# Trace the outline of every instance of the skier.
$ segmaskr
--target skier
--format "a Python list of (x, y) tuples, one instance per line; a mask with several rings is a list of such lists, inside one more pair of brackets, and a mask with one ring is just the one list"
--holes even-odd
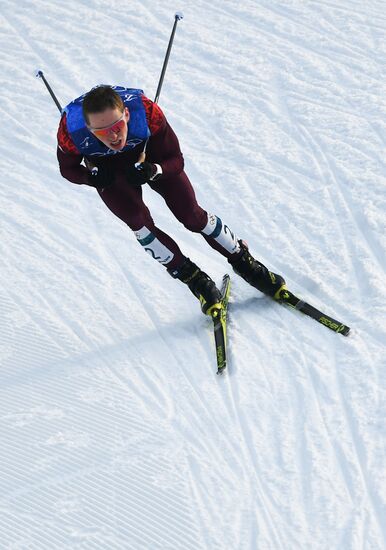
[(114, 86), (100, 85), (71, 102), (63, 111), (59, 126), (57, 155), (62, 176), (73, 183), (93, 186), (108, 208), (134, 231), (137, 240), (152, 257), (165, 266), (170, 275), (186, 284), (194, 295), (200, 300), (202, 311), (209, 316), (220, 300), (220, 293), (212, 279), (194, 263), (182, 253), (175, 241), (155, 225), (149, 210), (143, 201), (141, 186), (146, 183), (164, 198), (167, 205), (177, 219), (189, 230), (201, 234), (210, 246), (226, 257), (235, 272), (260, 291), (277, 300), (285, 285), (283, 277), (271, 272), (251, 255), (245, 242), (236, 238), (231, 230), (214, 214), (207, 213), (197, 202), (194, 190), (184, 170), (184, 162), (177, 137), (157, 104), (146, 98), (141, 90)]

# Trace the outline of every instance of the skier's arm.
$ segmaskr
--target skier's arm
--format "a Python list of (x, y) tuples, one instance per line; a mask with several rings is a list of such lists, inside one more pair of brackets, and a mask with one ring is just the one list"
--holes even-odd
[(78, 184), (89, 184), (89, 176), (90, 172), (85, 166), (81, 165), (82, 159), (83, 161), (83, 156), (70, 153), (64, 153), (58, 146), (57, 151), (57, 157), (58, 159), (60, 172), (63, 177), (73, 183)]
[(180, 148), (178, 139), (159, 106), (144, 96), (142, 97), (151, 134), (148, 144), (146, 156), (147, 161), (161, 166), (162, 172), (161, 178), (166, 178), (172, 175), (178, 174), (184, 169), (184, 160)]
[(60, 172), (63, 177), (73, 183), (80, 184), (89, 184), (89, 170), (81, 164), (83, 159), (83, 155), (79, 153), (78, 149), (76, 148), (67, 129), (66, 114), (63, 114), (59, 126), (57, 134), (58, 147), (57, 148), (57, 160), (58, 158)]
[(170, 176), (178, 174), (184, 169), (184, 160), (180, 148), (178, 138), (165, 118), (164, 119), (162, 126), (149, 140), (149, 158), (152, 162), (160, 165), (162, 169), (162, 174), (160, 179)]

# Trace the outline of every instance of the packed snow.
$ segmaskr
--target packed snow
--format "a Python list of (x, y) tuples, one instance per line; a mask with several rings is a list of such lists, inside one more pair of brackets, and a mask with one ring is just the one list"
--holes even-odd
[[(276, 0), (116, 1), (2, 0), (0, 38), (2, 84), (0, 90), (1, 247), (0, 334), (0, 549), (19, 550), (86, 549), (131, 550), (369, 550), (386, 548), (385, 374), (386, 370), (386, 213), (385, 166), (386, 126), (386, 3), (381, 0)], [(229, 363), (227, 376), (217, 377), (212, 326), (189, 291), (141, 249), (131, 231), (108, 211), (93, 188), (71, 184), (59, 175), (56, 157), (56, 132), (60, 114), (34, 70), (42, 69), (63, 106), (99, 82), (142, 88), (150, 99), (154, 97), (176, 10), (185, 13), (178, 27), (159, 103), (179, 138), (188, 174), (202, 206), (221, 217), (266, 265), (285, 276), (290, 290), (353, 328), (347, 339), (310, 319), (273, 302), (233, 274), (229, 318)], [(173, 217), (160, 198), (149, 187), (143, 192), (158, 226), (175, 238), (184, 252), (219, 282), (230, 266), (197, 235), (186, 230)]]

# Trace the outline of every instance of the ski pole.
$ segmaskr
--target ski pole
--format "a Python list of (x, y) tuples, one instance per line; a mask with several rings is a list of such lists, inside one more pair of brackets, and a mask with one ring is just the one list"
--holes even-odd
[[(161, 90), (164, 78), (170, 55), (171, 50), (178, 21), (184, 18), (182, 12), (175, 12), (175, 18), (174, 23), (170, 37), (169, 42), (164, 61), (156, 93), (154, 101), (157, 105)], [(141, 163), (145, 161), (146, 155), (146, 150), (148, 142), (148, 138), (145, 143), (144, 148), (140, 155), (136, 164), (135, 164), (137, 168)]]
[(178, 21), (184, 18), (182, 12), (175, 12), (175, 19), (168, 46), (163, 65), (158, 85), (155, 98), (153, 103), (158, 103), (158, 101), (160, 94), (165, 74), (169, 59), (172, 46), (173, 45), (174, 37)]
[(53, 100), (58, 108), (59, 112), (62, 113), (62, 108), (56, 96), (41, 70), (36, 71), (36, 77), (42, 79), (45, 85)]

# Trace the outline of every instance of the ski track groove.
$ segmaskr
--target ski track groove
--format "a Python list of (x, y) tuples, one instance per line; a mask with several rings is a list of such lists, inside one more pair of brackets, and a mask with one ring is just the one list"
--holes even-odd
[[(33, 511), (19, 513), (21, 518), (24, 518), (25, 522), (25, 526), (22, 532), (29, 532), (33, 531), (34, 538), (41, 539), (42, 542), (49, 543), (53, 549), (57, 543), (65, 544), (67, 537), (67, 529), (59, 524), (59, 522), (55, 522), (52, 520), (46, 520), (47, 509), (42, 508), (42, 514), (38, 516), (35, 512), (35, 507), (39, 507), (35, 501), (35, 506)], [(18, 502), (19, 506), (29, 502), (22, 499)], [(9, 512), (7, 513), (16, 520), (16, 517)], [(44, 499), (44, 493), (42, 496)], [(44, 531), (42, 528), (44, 525)]]
[[(92, 524), (98, 517), (102, 524), (110, 514), (107, 511), (99, 512), (100, 508), (101, 500), (94, 497), (90, 496), (88, 500), (88, 504), (93, 504), (92, 512), (82, 514), (82, 519), (78, 520), (81, 526), (85, 518), (89, 518)], [(96, 491), (100, 491), (101, 495), (105, 494), (105, 489), (109, 489), (111, 483), (106, 481), (104, 477), (99, 480), (99, 484), (94, 481), (98, 475), (98, 471), (95, 469), (93, 479), (85, 480), (76, 476), (77, 480), (76, 486), (80, 488), (83, 481), (85, 482), (85, 487), (95, 488)], [(109, 524), (121, 519), (121, 527), (127, 523), (127, 516), (130, 515), (129, 510), (123, 506), (122, 510), (115, 510), (111, 520), (109, 520)], [(47, 496), (47, 492), (49, 496), (51, 496), (49, 492), (50, 486), (48, 489), (42, 490), (42, 488), (35, 489), (34, 493), (34, 497), (39, 499), (34, 506), (34, 511)], [(141, 504), (141, 500), (136, 500), (136, 494), (132, 488), (135, 484), (132, 477), (127, 480), (130, 490), (127, 494), (131, 496), (131, 501), (138, 502)], [(149, 491), (147, 499), (149, 506), (149, 510), (154, 506), (154, 494)], [(170, 517), (163, 513), (162, 509), (163, 501), (160, 501), (160, 507), (157, 511), (157, 517), (162, 517), (163, 515), (170, 520)], [(142, 530), (138, 530), (139, 540), (143, 537), (144, 534)], [(25, 503), (30, 507), (31, 505), (30, 498), (25, 499)], [(136, 530), (134, 522), (130, 527), (130, 529), (135, 531)], [(137, 494), (142, 494), (143, 488), (140, 484), (141, 489)], [(160, 524), (157, 520), (153, 518), (154, 524)], [(186, 530), (182, 532), (182, 539), (186, 534)], [(130, 537), (131, 531), (127, 531), (126, 535)], [(58, 487), (62, 484), (61, 481), (57, 483)], [(24, 500), (19, 498), (18, 501), (21, 502)], [(43, 514), (46, 508), (42, 508)], [(37, 517), (36, 522), (41, 521)], [(154, 542), (150, 538), (148, 542)], [(66, 533), (66, 529), (64, 529), (64, 536)], [(148, 515), (144, 515), (145, 518), (149, 517)], [(182, 520), (180, 516), (178, 520)], [(194, 548), (193, 543), (191, 548)], [(29, 518), (28, 514), (25, 515)]]
[[(355, 456), (359, 472), (364, 486), (366, 490), (366, 497), (373, 511), (373, 516), (377, 523), (378, 529), (382, 536), (384, 545), (386, 548), (386, 527), (384, 519), (379, 510), (378, 503), (374, 501), (374, 498), (371, 484), (365, 463), (365, 449), (362, 441), (354, 424), (353, 415), (345, 398), (343, 389), (344, 385), (339, 367), (334, 361), (330, 363), (335, 365), (334, 372), (341, 403), (341, 409), (344, 415), (346, 425), (348, 428), (352, 445), (355, 450)], [(330, 355), (332, 355), (336, 352), (330, 351)]]
[[(285, 34), (284, 32), (279, 31), (277, 27), (275, 27), (275, 32), (269, 31), (261, 26), (267, 21), (259, 22), (258, 25), (258, 30), (261, 36), (265, 36), (271, 44), (276, 44), (280, 39), (279, 46), (283, 46), (287, 49), (290, 45), (297, 53), (300, 51), (307, 56), (311, 53), (316, 56), (324, 62), (328, 62), (332, 67), (340, 66), (351, 69), (347, 62), (353, 59), (340, 52), (340, 54), (348, 58), (344, 60), (333, 57), (325, 52), (321, 52), (317, 50), (309, 44), (307, 48), (297, 40), (294, 36)], [(357, 70), (368, 76), (368, 74), (363, 71), (362, 67), (355, 66)], [(263, 6), (269, 12), (273, 11), (271, 7)], [(235, 19), (238, 15), (234, 11)], [(229, 14), (223, 10), (223, 14)], [(284, 55), (281, 59), (285, 60)], [(271, 53), (272, 56), (277, 54)], [(250, 35), (246, 38), (250, 39)], [(281, 52), (284, 48), (280, 48)]]
[[(318, 139), (313, 136), (306, 130), (305, 130), (312, 142), (316, 143), (314, 150), (316, 159), (316, 150), (320, 151), (320, 156), (323, 160), (323, 165), (328, 171), (328, 177), (333, 185), (331, 186), (327, 185), (327, 188), (330, 195), (336, 194), (336, 199), (332, 198), (331, 203), (336, 213), (336, 218), (339, 219), (337, 205), (337, 199), (341, 201), (343, 208), (341, 206), (340, 211), (345, 210), (350, 216), (352, 223), (355, 228), (358, 235), (365, 243), (368, 250), (372, 253), (373, 259), (379, 268), (383, 271), (386, 271), (383, 267), (386, 263), (386, 258), (380, 254), (380, 250), (376, 250), (376, 248), (368, 230), (366, 232), (360, 228), (361, 224), (358, 219), (358, 214), (355, 213), (352, 202), (343, 191), (341, 186), (340, 179), (336, 174), (336, 169), (323, 151), (322, 144), (318, 142)], [(341, 233), (346, 242), (347, 249), (350, 250), (347, 237), (346, 238), (343, 228), (341, 227)], [(321, 174), (326, 172), (319, 163)], [(351, 250), (353, 258), (356, 254)]]
[[(189, 383), (191, 388), (202, 406), (203, 405), (206, 412), (207, 421), (213, 417), (211, 412), (208, 408), (206, 403), (202, 398), (193, 382), (186, 369), (180, 367), (180, 362), (178, 357), (173, 350), (173, 347), (169, 346), (167, 338), (163, 335), (163, 331), (158, 329), (159, 324), (156, 320), (160, 321), (156, 311), (154, 313), (155, 318), (151, 318), (153, 322), (158, 334), (164, 343), (170, 354), (174, 358), (175, 364), (184, 377)], [(213, 360), (209, 364), (214, 364), (215, 360), (214, 344), (211, 340), (207, 347), (205, 346), (205, 354)], [(146, 312), (148, 308), (148, 299), (146, 299), (140, 289), (139, 285), (134, 285), (137, 291), (137, 295), (145, 308)], [(222, 457), (218, 452), (217, 448), (211, 445), (211, 448), (204, 448), (205, 454), (209, 453), (213, 457), (217, 455), (220, 463), (221, 461)], [(240, 462), (237, 451), (236, 449), (229, 448), (230, 454), (235, 462), (239, 464), (240, 467), (243, 467), (242, 461)], [(211, 427), (215, 429), (217, 433), (221, 435), (222, 433), (215, 420), (210, 420)], [(124, 275), (125, 275), (123, 268), (112, 252), (112, 255), (116, 264)], [(197, 335), (200, 327), (200, 332), (202, 331), (202, 327), (194, 326), (194, 331)], [(229, 446), (227, 440), (222, 438), (223, 445)], [(177, 426), (182, 436), (184, 432)], [(200, 343), (202, 338), (198, 337), (197, 339)], [(197, 421), (199, 424), (199, 415), (197, 417)], [(132, 283), (129, 279), (129, 284), (133, 284)], [(198, 415), (199, 409), (197, 409), (197, 415)], [(214, 349), (208, 349), (209, 347)]]
[[(314, 26), (310, 27), (309, 25), (304, 23), (300, 24), (299, 21), (289, 16), (288, 11), (284, 14), (281, 13), (278, 8), (274, 8), (271, 4), (268, 9), (266, 5), (265, 7), (267, 11), (271, 12), (286, 22), (289, 20), (298, 27), (302, 29), (307, 28), (311, 31), (312, 35), (317, 34), (322, 37), (326, 37), (326, 32), (323, 32), (318, 28)], [(359, 49), (357, 50), (353, 49), (352, 45), (346, 43), (342, 45), (341, 36), (339, 42), (335, 42), (330, 38), (328, 46), (334, 45), (340, 48), (344, 47), (350, 53), (352, 58), (357, 60), (362, 59), (368, 60), (368, 56), (367, 53), (363, 53), (363, 50)], [(382, 65), (377, 61), (379, 60), (374, 60), (380, 68)], [(340, 28), (335, 27), (336, 31), (340, 32)], [(340, 50), (339, 54), (347, 55)], [(329, 22), (331, 26), (331, 21), (329, 21)]]
[[(327, 441), (329, 441), (329, 445), (335, 456), (336, 463), (338, 464), (345, 487), (347, 492), (350, 496), (354, 506), (353, 491), (347, 469), (347, 459), (344, 453), (333, 445), (330, 439), (331, 434), (326, 425), (320, 402), (311, 369), (306, 369), (307, 375), (311, 383), (313, 390), (313, 398), (323, 425)], [(363, 465), (358, 452), (358, 440), (352, 430), (352, 426), (350, 427), (351, 435), (351, 441), (353, 446), (356, 450), (356, 459), (358, 471), (361, 471), (366, 489), (365, 498), (371, 502), (371, 492), (367, 478), (364, 472)], [(348, 426), (352, 421), (348, 410), (341, 396), (341, 409), (345, 416)], [(300, 470), (304, 472), (310, 471), (310, 467), (307, 464), (306, 455), (302, 455), (301, 459), (304, 463)], [(303, 431), (299, 434), (303, 441), (302, 447), (303, 450), (307, 448), (306, 441), (303, 436)], [(307, 494), (308, 481), (304, 480), (303, 487), (303, 494)], [(378, 517), (378, 528), (384, 534), (380, 517)], [(372, 501), (372, 507), (377, 516), (377, 505)], [(233, 385), (233, 393), (237, 388), (236, 381)], [(303, 401), (300, 392), (299, 397), (299, 402)], [(308, 362), (303, 358), (304, 367)], [(243, 439), (248, 440), (248, 436), (245, 435)], [(335, 364), (334, 361), (330, 361), (331, 364)], [(240, 406), (236, 409), (242, 410)], [(334, 369), (336, 374), (338, 369)], [(295, 389), (299, 392), (299, 387)], [(235, 401), (233, 397), (233, 402)], [(241, 417), (241, 412), (239, 416)]]
[[(269, 527), (271, 534), (275, 541), (275, 548), (286, 548), (285, 544), (275, 524), (275, 520), (268, 504), (271, 500), (263, 486), (263, 485), (254, 467), (253, 470), (253, 474), (256, 484), (255, 490), (258, 498), (262, 503), (263, 507), (260, 512), (265, 519), (266, 526)], [(242, 420), (242, 413), (239, 414), (239, 423), (250, 459), (252, 466), (256, 466), (257, 462), (256, 452), (251, 445), (247, 443), (248, 439), (250, 436), (246, 427), (245, 421)]]
[[(373, 259), (377, 263), (378, 267), (384, 271), (382, 264), (385, 265), (386, 259), (380, 253), (371, 236), (363, 232), (360, 227), (360, 223), (355, 212), (355, 207), (345, 194), (340, 183), (340, 179), (336, 174), (336, 168), (330, 165), (330, 161), (323, 151), (323, 146), (314, 135), (307, 127), (296, 120), (285, 101), (281, 98), (282, 103), (289, 119), (301, 138), (300, 146), (307, 147), (311, 146), (315, 163), (321, 179), (325, 180), (325, 174), (327, 169), (328, 179), (332, 182), (332, 186), (327, 187), (329, 194), (336, 193), (341, 201), (344, 208), (351, 219), (352, 225), (361, 239), (365, 242), (367, 250), (371, 251)], [(360, 295), (367, 294), (367, 287), (364, 287), (361, 280), (365, 281), (367, 277), (360, 263), (352, 261), (352, 271), (356, 278)], [(348, 253), (348, 257), (355, 258), (355, 252), (350, 241), (344, 230), (340, 226), (340, 231)], [(377, 328), (380, 333), (379, 336), (372, 331), (372, 336), (377, 339), (381, 344), (384, 340), (384, 334)], [(336, 218), (339, 219), (338, 212), (335, 199), (331, 198), (331, 204), (336, 214)], [(347, 316), (349, 315), (349, 309), (341, 303), (340, 307)], [(321, 289), (321, 293), (325, 295), (325, 301), (330, 301), (330, 298)], [(358, 275), (358, 267), (361, 273), (361, 279)], [(291, 270), (286, 270), (291, 274)]]
[[(10, 510), (6, 510), (3, 512), (14, 520), (14, 529), (19, 530), (23, 533), (27, 533), (31, 531), (31, 523), (36, 525), (32, 528), (34, 532), (34, 538), (39, 540), (40, 538), (41, 541), (38, 548), (44, 548), (43, 544), (51, 540), (52, 549), (57, 542), (57, 538), (56, 533), (54, 538), (47, 530), (42, 534), (41, 525), (41, 518), (36, 518), (36, 519), (29, 514), (24, 514), (19, 512), (18, 515), (14, 515)], [(7, 525), (4, 531), (5, 533), (9, 532), (9, 528)], [(60, 526), (58, 532), (60, 537)], [(1, 534), (5, 537), (7, 535)]]
[[(220, 427), (213, 416), (212, 411), (208, 408), (207, 403), (203, 399), (196, 387), (191, 376), (189, 374), (189, 370), (182, 369), (183, 375), (190, 385), (199, 402), (204, 408), (206, 412), (206, 420), (210, 419), (211, 426), (220, 436), (224, 436)], [(211, 448), (205, 447), (203, 449), (206, 453), (210, 453), (212, 457), (217, 455), (220, 463), (224, 453), (220, 454), (220, 450), (213, 446)], [(243, 469), (243, 463), (238, 456), (238, 449), (229, 448), (230, 454), (236, 463)], [(214, 343), (211, 342), (213, 349), (211, 354), (210, 350), (206, 350), (207, 354), (211, 356), (214, 363), (215, 357)], [(222, 437), (221, 438), (224, 446), (229, 446), (230, 444), (227, 440)], [(200, 412), (199, 409), (195, 413), (198, 424), (200, 419)], [(194, 331), (197, 333), (199, 329), (195, 326)], [(181, 430), (181, 436), (183, 433)], [(202, 445), (201, 441), (199, 445)]]
[(255, 479), (256, 485), (255, 490), (259, 499), (263, 504), (263, 514), (265, 517), (266, 525), (270, 527), (271, 531), (275, 538), (277, 544), (279, 544), (278, 548), (285, 548), (278, 532), (274, 525), (274, 520), (271, 516), (267, 503), (270, 499), (263, 488), (261, 481), (256, 471), (256, 466), (258, 462), (256, 458), (256, 453), (248, 442), (250, 439), (247, 432), (247, 423), (243, 417), (242, 408), (243, 407), (237, 406), (235, 395), (236, 390), (238, 390), (238, 384), (235, 377), (232, 380), (232, 387), (230, 381), (226, 379), (227, 397), (227, 401), (237, 422), (241, 434), (244, 442), (243, 453), (246, 458), (246, 462), (250, 464), (253, 472), (253, 478)]
[[(143, 494), (143, 485), (139, 483), (136, 486), (136, 481), (131, 476), (127, 481), (133, 484), (128, 492), (132, 504), (137, 504), (138, 508), (137, 515), (142, 516), (144, 525), (150, 520), (153, 526), (157, 526), (160, 533), (167, 524), (169, 530), (173, 527), (173, 538), (167, 534), (163, 533), (162, 537), (164, 542), (169, 541), (172, 545), (183, 542), (186, 548), (195, 548), (195, 538), (196, 534), (193, 529), (189, 529), (190, 525), (188, 520), (189, 516), (186, 516), (185, 522), (182, 521), (181, 514), (181, 509), (175, 506), (166, 508), (162, 498), (157, 502), (154, 498), (154, 493), (149, 491), (149, 495)], [(126, 507), (121, 513), (123, 522), (130, 513)], [(147, 505), (148, 510), (143, 510), (144, 504)], [(134, 524), (136, 516), (132, 514)], [(133, 492), (132, 487), (136, 488), (137, 492)], [(138, 532), (142, 537), (142, 531)], [(158, 507), (153, 506), (158, 503)], [(98, 505), (94, 507), (98, 510)], [(119, 517), (119, 511), (116, 516)], [(153, 513), (150, 511), (154, 509)]]
[[(326, 170), (328, 171), (327, 176), (331, 183), (336, 185), (337, 182), (332, 171), (328, 160), (322, 150), (321, 144), (318, 141), (305, 126), (302, 126), (302, 130), (305, 137), (311, 145), (313, 150), (313, 157), (317, 166), (317, 170), (322, 181), (326, 179)], [(339, 228), (342, 240), (345, 244), (346, 251), (346, 256), (350, 256), (355, 257), (355, 254), (348, 254), (352, 251), (352, 247), (349, 246), (348, 239), (346, 236), (341, 224), (340, 223)], [(363, 236), (360, 232), (352, 213), (343, 197), (339, 196), (340, 200), (344, 203), (345, 209), (356, 229), (360, 234), (363, 239)], [(338, 218), (338, 211), (334, 200), (333, 200), (331, 188), (328, 183), (326, 187), (331, 198), (330, 204), (335, 213), (336, 220)], [(363, 290), (359, 288), (361, 286), (355, 269), (352, 269), (356, 277), (358, 286), (358, 290)], [(296, 124), (299, 129), (301, 124)]]
[[(261, 28), (258, 30), (269, 39), (272, 40), (278, 35), (287, 48), (289, 45), (299, 52), (310, 53), (310, 52), (322, 61), (326, 63), (340, 67), (340, 69), (349, 70), (351, 69), (349, 62), (352, 59), (348, 56), (344, 56), (348, 58), (344, 60), (340, 59), (337, 59), (325, 53), (320, 52), (312, 47), (307, 48), (298, 42), (297, 42), (291, 37), (279, 32), (275, 35)], [(367, 79), (370, 75), (360, 67), (356, 67), (357, 71), (361, 72)], [(284, 61), (284, 57), (280, 58)]]
[[(140, 539), (142, 535), (141, 527), (134, 522), (126, 528), (127, 521), (127, 517), (130, 516), (130, 506), (125, 507), (124, 503), (121, 510), (114, 509), (113, 516), (106, 508), (100, 513), (102, 499), (98, 499), (91, 495), (87, 503), (93, 507), (85, 512), (83, 509), (81, 513), (78, 512), (78, 517), (72, 514), (75, 517), (71, 517), (71, 524), (64, 527), (64, 533), (67, 534), (69, 530), (75, 531), (77, 526), (77, 525), (85, 530), (97, 522), (106, 529), (106, 522), (107, 524), (107, 529), (111, 529), (114, 525), (115, 530), (119, 525), (119, 530), (120, 536), (124, 535), (129, 541), (131, 536), (136, 533)], [(94, 489), (94, 482), (89, 480), (88, 479), (86, 487), (90, 484), (90, 489)], [(102, 487), (108, 490), (110, 488), (109, 484), (103, 487), (103, 484), (96, 487)], [(81, 484), (79, 489), (82, 489)], [(86, 522), (87, 527), (84, 526)]]
[[(360, 10), (354, 9), (351, 2), (349, 7), (348, 7), (337, 4), (332, 4), (323, 0), (318, 0), (318, 4), (325, 6), (334, 10), (341, 11), (347, 14), (348, 13), (367, 17), (370, 15), (376, 16), (377, 21), (384, 21), (386, 24), (386, 18), (381, 16), (384, 15), (384, 11), (378, 10), (380, 11), (372, 12), (369, 8), (364, 12)], [(377, 26), (375, 27), (380, 28), (383, 32), (385, 27)], [(369, 23), (366, 24), (369, 25)]]
[(142, 430), (143, 432), (143, 428), (142, 426)]
[[(310, 383), (310, 387), (312, 388), (313, 398), (317, 411), (321, 421), (321, 425), (323, 429), (325, 439), (328, 443), (330, 451), (333, 455), (346, 491), (350, 497), (353, 511), (357, 504), (352, 485), (352, 473), (350, 473), (347, 467), (347, 458), (343, 450), (336, 444), (334, 444), (334, 435), (328, 427), (326, 423), (322, 405), (320, 395), (317, 389), (317, 385), (312, 367), (307, 367), (307, 362), (303, 359), (303, 365), (305, 368), (306, 375)], [(311, 467), (309, 466), (301, 469), (308, 472), (308, 477), (303, 484), (303, 494), (306, 495), (309, 490), (310, 482), (310, 475)], [(307, 448), (307, 444), (305, 439), (303, 430), (301, 430), (301, 436), (303, 440), (302, 449)], [(299, 460), (305, 460), (305, 456), (301, 456)], [(295, 390), (301, 393), (299, 387)], [(305, 510), (307, 510), (307, 506), (305, 506)], [(302, 399), (301, 394), (300, 399)]]
[[(257, 484), (257, 494), (264, 504), (263, 509), (263, 513), (266, 518), (266, 525), (269, 526), (281, 548), (284, 548), (283, 544), (274, 525), (274, 521), (266, 511), (266, 501), (268, 497), (265, 493), (258, 476), (254, 474)], [(242, 432), (244, 436), (245, 448), (242, 453), (245, 455), (245, 449), (247, 449), (248, 463), (252, 464), (250, 468), (254, 471), (255, 464), (256, 462), (254, 454), (248, 445), (245, 433), (245, 428), (242, 427)], [(207, 408), (205, 403), (197, 391), (191, 379), (183, 368), (182, 370), (185, 377), (189, 382), (196, 395), (201, 403), (204, 404), (208, 414), (208, 418), (212, 418), (210, 412)], [(157, 329), (159, 335), (162, 339), (172, 355), (174, 356), (176, 364), (179, 366), (179, 362), (178, 358), (170, 347), (167, 341), (160, 330)], [(142, 292), (138, 293), (138, 287), (136, 284), (137, 294), (143, 306), (148, 308), (147, 299), (143, 296)], [(119, 262), (115, 257), (115, 262), (123, 273), (125, 272)], [(207, 355), (211, 355), (214, 362), (214, 349), (212, 354), (207, 348)], [(232, 449), (233, 459), (238, 461), (237, 455)], [(219, 431), (215, 421), (212, 421), (212, 425)], [(153, 321), (156, 328), (158, 325), (157, 318)], [(236, 415), (238, 418), (239, 424), (241, 427), (240, 415)], [(197, 333), (199, 327), (194, 327), (194, 331)], [(233, 403), (234, 415), (235, 413), (235, 407)], [(211, 449), (212, 455), (215, 449)], [(156, 318), (158, 313), (154, 312)]]
[(47, 57), (43, 57), (50, 53), (45, 51), (43, 56), (38, 52), (39, 48), (33, 47), (30, 42), (26, 37), (28, 33), (23, 34), (20, 30), (17, 29), (13, 23), (11, 23), (9, 17), (7, 17), (3, 10), (2, 18), (20, 42), (26, 46), (28, 50), (32, 52), (32, 54), (38, 58), (40, 62)]
[[(307, 369), (307, 375), (310, 381), (314, 396), (314, 400), (317, 405), (319, 413), (326, 436), (326, 440), (328, 440), (330, 450), (334, 453), (336, 461), (339, 467), (341, 476), (344, 482), (346, 490), (350, 496), (353, 507), (355, 504), (355, 497), (352, 486), (351, 475), (347, 470), (346, 472), (347, 459), (343, 451), (340, 446), (333, 444), (333, 434), (326, 423), (325, 416), (321, 402), (321, 398), (317, 389), (317, 384), (314, 371), (312, 367)], [(306, 365), (305, 361), (303, 365)]]
[[(266, 525), (270, 527), (271, 531), (279, 544), (281, 549), (283, 547), (277, 531), (274, 526), (274, 522), (270, 515), (267, 511), (267, 507), (265, 502), (268, 498), (263, 489), (260, 481), (255, 471), (256, 466), (256, 462), (254, 454), (251, 450), (247, 442), (248, 442), (241, 418), (241, 413), (237, 412), (237, 409), (232, 391), (229, 386), (229, 377), (226, 372), (225, 378), (219, 380), (219, 383), (225, 382), (227, 388), (228, 398), (225, 402), (231, 402), (231, 407), (233, 414), (233, 416), (237, 421), (243, 435), (244, 447), (242, 448), (242, 452), (244, 459), (241, 463), (244, 467), (244, 472), (247, 464), (250, 468), (246, 470), (254, 472), (253, 476), (255, 479), (257, 484), (255, 489), (257, 496), (263, 503), (263, 514), (265, 518)], [(229, 407), (227, 407), (228, 414), (230, 412)], [(232, 458), (236, 459), (237, 455)], [(239, 448), (237, 452), (241, 452)]]

